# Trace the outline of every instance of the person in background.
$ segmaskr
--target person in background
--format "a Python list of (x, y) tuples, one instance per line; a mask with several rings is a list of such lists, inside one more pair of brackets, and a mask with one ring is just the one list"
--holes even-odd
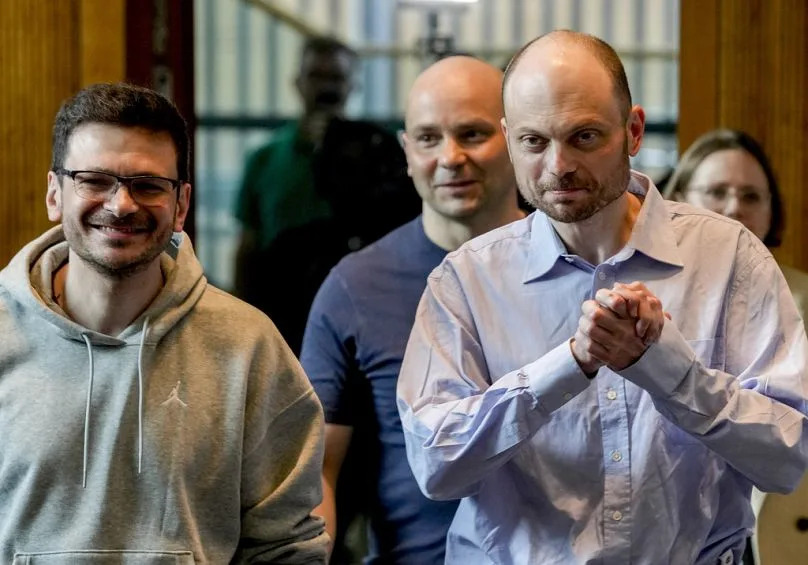
[[(425, 287), (427, 277), (449, 252), (476, 236), (524, 216), (517, 206), (515, 181), (499, 123), (503, 115), (501, 99), (502, 71), (484, 62), (467, 56), (452, 56), (433, 64), (416, 79), (408, 95), (403, 138), (409, 173), (422, 200), (422, 214), (361, 251), (348, 255), (330, 272), (314, 300), (304, 338), (301, 361), (326, 410), (326, 453), (323, 471), (324, 499), (320, 511), (333, 538), (344, 520), (336, 492), (351, 472), (343, 465), (349, 448), (361, 445), (364, 478), (348, 496), (370, 499), (370, 551), (365, 563), (424, 564), (443, 563), (446, 533), (456, 508), (456, 502), (431, 502), (420, 492), (408, 466), (395, 398), (396, 382), (419, 299)], [(372, 410), (358, 409), (370, 399)]]
[(394, 135), (369, 122), (345, 119), (345, 106), (353, 87), (358, 55), (343, 43), (328, 37), (307, 38), (302, 48), (299, 71), (294, 82), (304, 110), (300, 118), (274, 132), (271, 140), (248, 156), (236, 205), (236, 215), (243, 227), (235, 265), (236, 294), (269, 315), (293, 351), (298, 354), (311, 301), (327, 273), (342, 256), (365, 245), (417, 215), (419, 208), (418, 198), (405, 174), (405, 158)]
[[(706, 133), (697, 139), (684, 153), (664, 191), (665, 198), (687, 202), (698, 207), (708, 209), (741, 222), (770, 248), (776, 248), (781, 244), (785, 223), (784, 207), (776, 178), (769, 160), (760, 144), (745, 132), (729, 129), (718, 129)], [(808, 305), (808, 274), (787, 265), (780, 266), (804, 321)]]
[[(760, 144), (746, 132), (729, 129), (718, 129), (702, 134), (684, 153), (664, 191), (665, 197), (710, 210), (741, 222), (770, 249), (780, 246), (785, 226), (785, 211), (777, 180), (769, 160)], [(800, 506), (808, 509), (808, 481), (803, 479), (795, 491), (790, 495), (766, 494), (754, 488), (752, 495), (752, 503), (757, 517), (765, 516), (764, 504), (773, 509)], [(780, 264), (781, 269), (804, 323), (808, 304), (808, 274), (795, 268)], [(789, 552), (789, 556), (769, 555), (773, 562), (793, 562), (794, 558), (804, 560), (808, 559), (808, 552), (796, 550), (800, 556), (794, 556), (795, 547), (804, 547), (803, 543), (793, 544), (769, 544), (790, 546), (771, 550)], [(753, 555), (744, 557), (746, 565), (761, 561), (757, 527), (750, 548)], [(781, 525), (782, 536), (789, 532), (799, 540), (805, 535), (795, 525), (799, 515), (795, 519)]]
[(807, 378), (808, 340), (783, 277), (765, 246), (743, 226), (687, 205), (664, 200), (648, 177), (630, 170), (629, 157), (639, 152), (644, 132), (644, 110), (632, 102), (624, 69), (615, 51), (599, 38), (570, 31), (554, 31), (529, 43), (515, 55), (504, 76), (504, 132), (519, 189), (538, 212), (461, 245), (430, 275), (417, 312), (398, 382), (397, 394), (408, 459), (421, 490), (434, 500), (461, 500), (447, 537), (447, 563), (569, 563), (738, 564), (754, 520), (749, 498), (753, 484), (763, 490), (785, 492), (795, 488), (806, 468), (808, 452)]
[(0, 563), (325, 563), (327, 540), (322, 520), (310, 514), (321, 498), (320, 472), (323, 446), (321, 407), (299, 364), (265, 315), (210, 285), (182, 229), (190, 204), (189, 140), (185, 122), (171, 102), (154, 91), (126, 84), (95, 84), (64, 102), (54, 122), (52, 161), (45, 200), (49, 219), (60, 223), (23, 248), (0, 275)]

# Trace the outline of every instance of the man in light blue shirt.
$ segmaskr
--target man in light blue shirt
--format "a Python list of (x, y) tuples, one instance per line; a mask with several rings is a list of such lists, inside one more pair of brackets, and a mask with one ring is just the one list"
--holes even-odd
[(664, 201), (649, 178), (629, 170), (629, 156), (639, 152), (644, 128), (643, 108), (633, 105), (622, 65), (610, 46), (593, 37), (566, 31), (548, 34), (520, 50), (505, 73), (503, 124), (520, 191), (539, 211), (529, 217), (469, 241), (432, 272), (418, 310), (398, 384), (398, 400), (410, 464), (421, 489), (433, 499), (462, 499), (448, 536), (446, 563), (561, 564), (737, 564), (754, 521), (749, 502), (751, 486), (783, 493), (795, 487), (806, 468), (806, 368), (808, 349), (804, 329), (783, 277), (767, 249), (739, 223), (684, 204)]

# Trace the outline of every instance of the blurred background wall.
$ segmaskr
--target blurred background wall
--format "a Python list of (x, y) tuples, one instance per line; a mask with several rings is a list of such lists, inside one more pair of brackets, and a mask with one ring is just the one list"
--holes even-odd
[(362, 55), (358, 89), (349, 106), (351, 116), (376, 120), (395, 128), (401, 121), (406, 92), (415, 75), (431, 60), (428, 47), (448, 39), (456, 49), (504, 66), (513, 50), (535, 36), (560, 26), (592, 33), (612, 43), (624, 60), (635, 100), (648, 111), (649, 136), (633, 165), (658, 179), (675, 163), (677, 156), (698, 134), (721, 125), (743, 128), (761, 139), (774, 161), (788, 205), (788, 229), (780, 260), (808, 270), (806, 203), (801, 184), (807, 173), (808, 119), (804, 100), (808, 85), (808, 3), (796, 0), (479, 0), (465, 9), (435, 12), (413, 8), (408, 0), (5, 0), (0, 3), (0, 222), (0, 264), (5, 264), (17, 249), (47, 227), (44, 198), (50, 155), (50, 127), (61, 100), (83, 85), (100, 80), (129, 80), (156, 88), (174, 98), (195, 130), (195, 213), (188, 227), (209, 277), (225, 289), (232, 283), (232, 258), (238, 227), (231, 210), (245, 155), (299, 111), (292, 81), (298, 65), (298, 48), (306, 33), (330, 33), (346, 41)]
[(644, 105), (648, 114), (649, 135), (634, 166), (658, 176), (674, 165), (677, 155), (675, 129), (678, 107), (679, 0), (480, 0), (455, 9), (414, 6), (412, 0), (256, 0), (236, 2), (213, 0), (195, 0), (196, 40), (197, 180), (196, 185), (197, 251), (210, 276), (223, 287), (231, 285), (233, 258), (239, 227), (231, 211), (246, 153), (270, 136), (273, 128), (299, 113), (298, 101), (292, 81), (299, 65), (298, 51), (304, 33), (327, 33), (339, 37), (361, 54), (359, 85), (348, 107), (351, 116), (378, 120), (394, 128), (401, 121), (408, 88), (418, 73), (433, 60), (429, 47), (440, 48), (439, 41), (450, 42), (453, 50), (478, 56), (498, 66), (505, 66), (513, 52), (530, 39), (556, 28), (568, 28), (593, 33), (614, 45), (624, 61), (634, 97)]
[(774, 251), (780, 263), (808, 270), (808, 200), (805, 187), (808, 176), (808, 2), (801, 0), (682, 0), (680, 72), (679, 147), (683, 152), (697, 136), (717, 126), (742, 129), (760, 141), (772, 162), (785, 203), (786, 227), (783, 244)]
[(51, 127), (54, 115), (62, 101), (82, 85), (101, 80), (121, 80), (124, 76), (125, 45), (124, 24), (124, 0), (3, 0), (0, 4), (0, 265), (4, 265), (21, 246), (49, 227), (45, 206), (46, 179), (51, 157)]

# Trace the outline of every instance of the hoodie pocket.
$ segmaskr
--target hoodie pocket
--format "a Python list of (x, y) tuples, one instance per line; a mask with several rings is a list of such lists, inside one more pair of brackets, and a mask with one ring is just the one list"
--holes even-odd
[(191, 551), (146, 551), (124, 550), (76, 550), (70, 551), (25, 553), (16, 553), (12, 565), (194, 565), (195, 561)]

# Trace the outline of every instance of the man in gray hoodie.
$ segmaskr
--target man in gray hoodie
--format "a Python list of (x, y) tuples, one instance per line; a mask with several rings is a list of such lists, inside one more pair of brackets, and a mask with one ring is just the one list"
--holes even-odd
[(49, 219), (61, 223), (24, 247), (0, 275), (0, 562), (35, 564), (134, 563), (319, 563), (325, 560), (326, 537), (322, 521), (309, 513), (321, 499), (322, 410), (305, 375), (268, 318), (256, 310), (208, 284), (188, 240), (180, 234), (190, 205), (189, 144), (185, 122), (169, 101), (153, 91), (125, 84), (96, 84), (81, 91), (63, 105), (56, 117), (46, 200)]

